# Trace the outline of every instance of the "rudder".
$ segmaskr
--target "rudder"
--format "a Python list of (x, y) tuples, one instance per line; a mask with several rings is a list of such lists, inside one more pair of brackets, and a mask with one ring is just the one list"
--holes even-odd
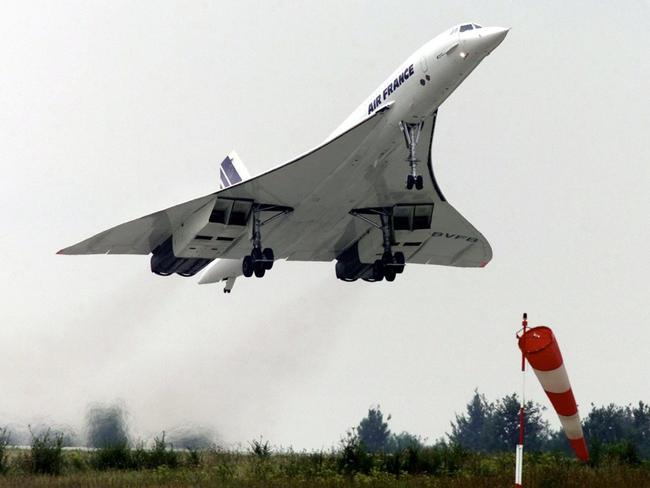
[(220, 169), (219, 173), (220, 181), (220, 189), (224, 189), (241, 182), (250, 178), (250, 174), (242, 161), (233, 149), (220, 164)]

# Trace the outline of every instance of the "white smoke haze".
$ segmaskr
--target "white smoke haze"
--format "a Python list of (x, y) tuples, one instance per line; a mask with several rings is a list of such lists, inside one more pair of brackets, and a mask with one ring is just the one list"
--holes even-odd
[[(0, 206), (4, 218), (0, 241), (0, 426), (9, 425), (24, 442), (28, 425), (67, 429), (86, 443), (86, 416), (92, 405), (125, 407), (129, 439), (148, 441), (163, 431), (174, 443), (211, 441), (223, 446), (243, 446), (261, 436), (275, 446), (313, 449), (332, 446), (377, 403), (393, 417), (390, 428), (434, 439), (441, 437), (477, 387), (489, 398), (498, 398), (519, 389), (519, 353), (513, 336), (525, 311), (533, 324), (551, 325), (560, 343), (579, 404), (647, 402), (647, 361), (639, 346), (650, 342), (648, 286), (650, 148), (646, 132), (650, 124), (650, 68), (643, 51), (647, 35), (637, 20), (650, 17), (650, 3), (631, 0), (620, 4), (461, 2), (445, 5), (415, 0), (404, 10), (387, 1), (332, 2), (239, 2), (225, 9), (221, 3), (121, 2), (86, 4), (20, 2), (7, 6), (0, 17)], [(436, 176), (447, 199), (486, 235), (494, 248), (494, 260), (482, 270), (409, 266), (394, 284), (344, 283), (335, 280), (333, 263), (280, 262), (262, 279), (238, 280), (232, 294), (224, 295), (219, 286), (198, 286), (195, 279), (153, 276), (146, 256), (56, 256), (54, 252), (111, 226), (216, 190), (219, 162), (234, 147), (254, 175), (319, 144), (399, 63), (431, 37), (464, 20), (513, 28), (501, 46), (490, 55), (440, 109), (433, 148)], [(543, 391), (530, 388), (530, 399), (546, 405)]]

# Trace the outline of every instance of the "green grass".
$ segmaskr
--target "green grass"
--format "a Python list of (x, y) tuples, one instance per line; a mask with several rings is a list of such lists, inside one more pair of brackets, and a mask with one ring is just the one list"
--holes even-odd
[[(228, 488), (251, 487), (303, 488), (358, 487), (396, 488), (507, 487), (513, 485), (514, 469), (514, 456), (510, 454), (484, 455), (451, 449), (445, 450), (427, 448), (416, 454), (402, 453), (398, 455), (367, 455), (359, 466), (362, 470), (357, 471), (342, 452), (300, 453), (290, 452), (278, 453), (258, 452), (244, 453), (213, 450), (198, 452), (177, 452), (172, 462), (175, 468), (162, 463), (153, 468), (146, 468), (144, 463), (139, 469), (113, 469), (99, 470), (94, 463), (98, 452), (64, 451), (62, 474), (58, 476), (33, 474), (24, 459), (30, 455), (28, 451), (8, 450), (8, 472), (0, 477), (0, 487), (93, 487), (221, 487)], [(585, 466), (570, 458), (552, 454), (526, 455), (524, 469), (524, 485), (528, 487), (550, 488), (557, 487), (650, 487), (650, 462), (632, 465), (613, 458), (603, 459), (598, 467)]]

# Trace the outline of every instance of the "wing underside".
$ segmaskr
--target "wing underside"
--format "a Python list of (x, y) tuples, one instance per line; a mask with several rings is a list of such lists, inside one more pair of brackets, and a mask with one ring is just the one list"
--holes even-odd
[(72, 246), (60, 250), (58, 254), (76, 255), (93, 254), (137, 254), (148, 255), (170, 236), (187, 218), (214, 198), (213, 195), (207, 195), (145, 216), (114, 227), (82, 241)]
[(407, 171), (406, 152), (402, 132), (386, 118), (388, 106), (331, 141), (273, 170), (220, 191), (120, 225), (59, 252), (64, 254), (149, 254), (169, 241), (176, 255), (207, 260), (218, 258), (241, 259), (250, 252), (251, 221), (250, 216), (252, 205), (266, 205), (269, 210), (267, 222), (261, 229), (264, 246), (273, 248), (276, 258), (307, 261), (331, 261), (355, 243), (363, 243), (363, 248), (381, 255), (382, 232), (365, 220), (354, 216), (355, 210), (378, 208), (396, 209), (396, 215), (406, 215), (394, 232), (395, 248), (403, 252), (408, 262), (454, 266), (484, 266), (492, 257), (491, 249), (484, 237), (446, 201), (435, 178), (431, 156), (431, 148), (436, 116), (425, 121), (417, 154), (425, 182), (421, 191), (405, 190), (404, 183)]

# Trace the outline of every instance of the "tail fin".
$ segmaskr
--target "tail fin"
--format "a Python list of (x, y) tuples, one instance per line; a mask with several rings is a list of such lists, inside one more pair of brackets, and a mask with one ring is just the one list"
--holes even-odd
[(220, 164), (220, 189), (224, 189), (250, 178), (250, 174), (242, 161), (233, 149)]

